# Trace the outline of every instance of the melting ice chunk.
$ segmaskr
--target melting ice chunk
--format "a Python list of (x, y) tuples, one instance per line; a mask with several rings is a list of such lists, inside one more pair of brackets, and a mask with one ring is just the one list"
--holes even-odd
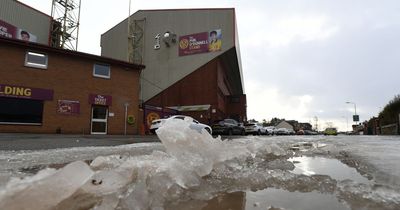
[(31, 209), (34, 208), (38, 210), (43, 209), (51, 209), (59, 203), (70, 196), (86, 182), (93, 174), (93, 172), (86, 163), (82, 161), (78, 161), (69, 164), (62, 169), (57, 171), (48, 169), (39, 173), (36, 175), (25, 180), (17, 180), (9, 183), (6, 187), (0, 194), (0, 209), (17, 210)]
[(218, 154), (222, 149), (222, 141), (219, 139), (214, 139), (208, 132), (204, 130), (200, 133), (195, 130), (190, 128), (190, 122), (183, 120), (168, 119), (162, 127), (157, 130), (156, 132), (161, 141), (166, 148), (167, 153), (173, 156), (185, 165), (191, 167), (200, 176), (208, 175), (211, 171), (215, 162), (219, 161), (220, 155)]
[(214, 139), (205, 129), (200, 133), (190, 127), (191, 122), (184, 120), (168, 119), (163, 126), (156, 131), (158, 136), (165, 147), (167, 153), (175, 158), (184, 165), (191, 168), (197, 175), (202, 176), (208, 175), (212, 170), (215, 165), (224, 161), (237, 157), (251, 155), (245, 145), (240, 145), (234, 146), (222, 142), (220, 137)]

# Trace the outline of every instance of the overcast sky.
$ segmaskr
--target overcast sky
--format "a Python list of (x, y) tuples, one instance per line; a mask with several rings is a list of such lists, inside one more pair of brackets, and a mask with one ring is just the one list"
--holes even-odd
[[(396, 0), (230, 0), (203, 0), (199, 1), (165, 0), (132, 0), (131, 12), (141, 9), (194, 8), (215, 8), (232, 7), (236, 9), (246, 94), (248, 102), (248, 118), (260, 120), (275, 117), (298, 120), (315, 124), (314, 117), (318, 117), (320, 130), (325, 127), (327, 122), (331, 122), (341, 130), (346, 130), (346, 117), (350, 128), (354, 106), (344, 102), (349, 101), (357, 103), (357, 111), (362, 121), (377, 115), (380, 109), (400, 91), (400, 1)], [(100, 55), (100, 35), (127, 17), (129, 0), (82, 0), (80, 33), (78, 50)], [(51, 9), (51, 0), (21, 0), (25, 3), (48, 14)]]

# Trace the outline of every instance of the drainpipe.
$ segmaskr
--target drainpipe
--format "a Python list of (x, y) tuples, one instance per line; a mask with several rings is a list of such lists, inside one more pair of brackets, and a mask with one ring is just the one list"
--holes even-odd
[(128, 134), (127, 133), (127, 116), (128, 110), (127, 112), (129, 104), (130, 103), (125, 102), (127, 103), (124, 103), (125, 109), (124, 124), (124, 135)]

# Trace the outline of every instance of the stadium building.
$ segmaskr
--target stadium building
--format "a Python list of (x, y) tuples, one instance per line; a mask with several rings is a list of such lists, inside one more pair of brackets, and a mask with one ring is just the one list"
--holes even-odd
[(231, 118), (241, 121), (246, 120), (246, 97), (244, 88), (235, 12), (234, 8), (225, 8), (223, 9), (181, 9), (159, 10), (141, 10), (135, 13), (106, 32), (101, 37), (102, 56), (113, 58), (146, 65), (146, 69), (142, 72), (140, 80), (140, 98), (144, 114), (144, 120), (148, 126), (154, 118), (159, 118), (178, 113), (192, 116), (201, 122), (209, 124), (218, 119)]

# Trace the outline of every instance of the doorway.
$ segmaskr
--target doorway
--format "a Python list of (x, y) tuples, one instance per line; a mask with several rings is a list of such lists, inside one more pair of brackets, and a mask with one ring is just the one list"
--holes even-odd
[(107, 134), (107, 127), (108, 111), (108, 107), (106, 106), (92, 106), (91, 128), (91, 134)]

